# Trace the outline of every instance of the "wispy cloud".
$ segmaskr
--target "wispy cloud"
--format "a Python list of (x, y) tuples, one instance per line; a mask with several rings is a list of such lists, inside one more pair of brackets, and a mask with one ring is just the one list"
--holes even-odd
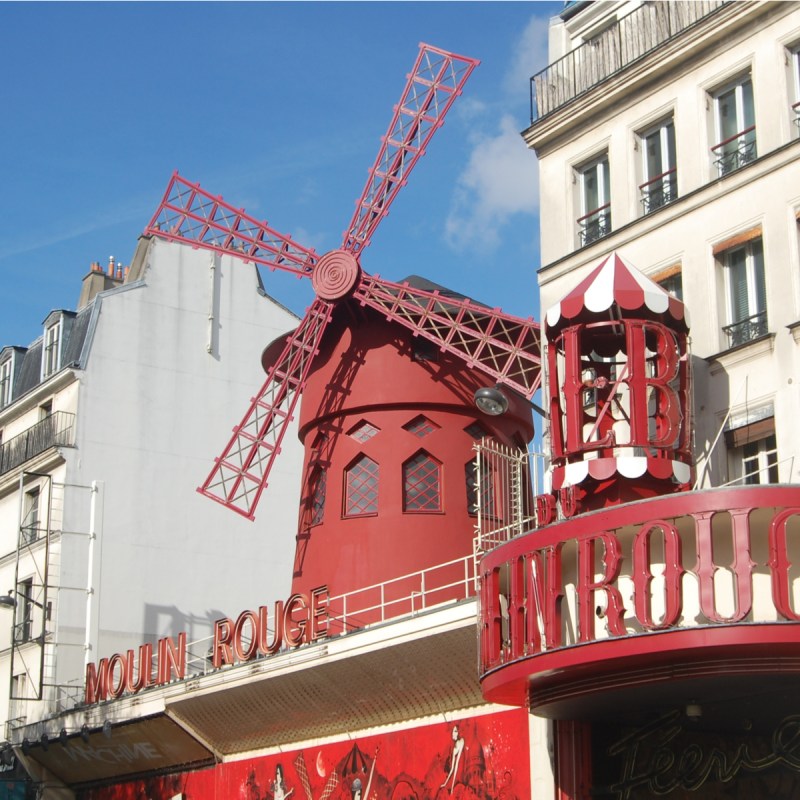
[(525, 91), (532, 73), (544, 67), (548, 62), (548, 41), (549, 17), (533, 16), (512, 48), (510, 63), (503, 82), (505, 91), (512, 94), (517, 95), (520, 90)]
[[(487, 251), (496, 246), (502, 228), (516, 214), (535, 214), (538, 207), (538, 164), (533, 153), (527, 149), (519, 133), (522, 124), (508, 113), (498, 117), (492, 109), (478, 99), (460, 109), (461, 114), (468, 118), (472, 126), (472, 149), (467, 165), (457, 181), (445, 227), (445, 241), (457, 252), (468, 248)], [(516, 101), (527, 85), (533, 68), (547, 61), (548, 18), (534, 16), (513, 45), (508, 69), (502, 83), (505, 94)]]
[(75, 223), (71, 220), (64, 220), (28, 238), (20, 236), (15, 240), (7, 241), (4, 247), (0, 248), (0, 262), (10, 258), (37, 252), (71, 240), (97, 233), (126, 223), (137, 224), (144, 219), (149, 219), (147, 205), (143, 202), (138, 205), (128, 205), (111, 210), (97, 210), (97, 214), (86, 214), (92, 220), (84, 224)]
[(497, 244), (500, 229), (512, 215), (519, 213), (534, 214), (536, 210), (538, 171), (535, 158), (525, 145), (519, 134), (517, 124), (509, 114), (499, 120), (499, 131), (476, 139), (466, 168), (459, 178), (450, 212), (446, 221), (445, 235), (447, 243), (455, 250), (470, 248), (489, 251)]

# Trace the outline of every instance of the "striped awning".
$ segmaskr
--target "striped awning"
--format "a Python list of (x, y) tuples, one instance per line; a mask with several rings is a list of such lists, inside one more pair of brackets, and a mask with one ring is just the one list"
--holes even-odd
[(611, 253), (595, 269), (558, 303), (548, 309), (545, 318), (547, 328), (551, 330), (563, 327), (574, 322), (596, 320), (597, 316), (616, 311), (623, 317), (630, 317), (632, 311), (646, 318), (673, 324), (678, 323), (688, 331), (689, 326), (688, 313), (684, 304), (615, 253)]

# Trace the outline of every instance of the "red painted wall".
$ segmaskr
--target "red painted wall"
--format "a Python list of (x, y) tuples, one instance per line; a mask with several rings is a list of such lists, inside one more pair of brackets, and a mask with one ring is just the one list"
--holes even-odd
[[(226, 763), (207, 769), (122, 783), (78, 793), (79, 800), (275, 800), (433, 800), (519, 800), (530, 797), (528, 714), (524, 709), (509, 711), (337, 742), (274, 755)], [(275, 784), (280, 769), (283, 780)]]
[[(531, 409), (518, 400), (503, 417), (487, 417), (473, 405), (474, 391), (492, 381), (397, 325), (390, 323), (370, 310), (345, 304), (339, 305), (303, 394), (299, 433), (306, 449), (303, 484), (305, 509), (301, 508), (293, 591), (304, 592), (324, 583), (335, 596), (471, 554), (475, 517), (468, 513), (465, 465), (474, 459), (473, 438), (465, 429), (478, 420), (485, 432), (506, 443), (527, 443), (533, 436)], [(403, 508), (403, 464), (422, 449), (441, 464), (442, 511), (411, 512)], [(345, 515), (345, 470), (363, 453), (379, 465), (379, 491), (377, 513), (354, 517)], [(325, 515), (319, 524), (309, 524), (314, 468), (326, 469)], [(436, 426), (436, 430), (421, 439), (403, 428), (421, 413)], [(364, 443), (349, 434), (363, 420), (380, 430)]]

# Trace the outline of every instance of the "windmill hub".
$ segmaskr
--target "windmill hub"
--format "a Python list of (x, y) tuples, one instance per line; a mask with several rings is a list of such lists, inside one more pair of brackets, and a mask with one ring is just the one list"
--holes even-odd
[(346, 297), (354, 288), (360, 276), (360, 267), (356, 258), (350, 252), (340, 249), (335, 249), (322, 256), (314, 269), (312, 276), (312, 283), (317, 296), (322, 299), (332, 301)]

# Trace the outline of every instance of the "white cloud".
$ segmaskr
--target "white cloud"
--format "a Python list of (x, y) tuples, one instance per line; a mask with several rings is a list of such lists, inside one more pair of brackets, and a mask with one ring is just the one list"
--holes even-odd
[(477, 136), (466, 168), (459, 178), (450, 211), (444, 228), (447, 244), (458, 251), (468, 247), (489, 250), (497, 244), (499, 230), (512, 215), (519, 213), (534, 215), (537, 209), (538, 187), (538, 170), (536, 160), (532, 152), (528, 150), (519, 133), (517, 124), (509, 114), (499, 120), (499, 131), (493, 135)]
[(525, 91), (532, 75), (545, 67), (548, 63), (548, 40), (549, 18), (534, 16), (513, 45), (510, 64), (503, 82), (505, 90), (515, 96), (521, 91)]
[[(497, 101), (496, 97), (491, 105), (475, 99), (459, 112), (472, 126), (472, 150), (466, 167), (458, 179), (445, 226), (445, 238), (449, 246), (456, 250), (470, 248), (488, 251), (498, 244), (500, 229), (516, 214), (534, 215), (538, 209), (538, 164), (534, 153), (527, 148), (519, 133), (528, 120), (516, 120), (509, 114), (502, 115), (498, 120), (496, 115)], [(527, 91), (531, 74), (547, 64), (549, 19), (534, 15), (512, 46), (507, 70), (502, 82), (505, 98), (499, 99), (504, 107), (519, 107), (519, 97)]]

